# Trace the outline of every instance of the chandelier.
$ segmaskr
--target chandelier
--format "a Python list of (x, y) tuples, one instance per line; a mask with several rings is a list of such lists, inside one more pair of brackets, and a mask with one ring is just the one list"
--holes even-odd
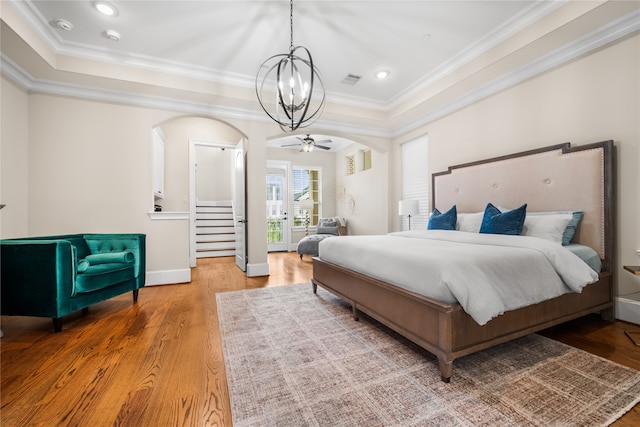
[[(256, 77), (256, 95), (261, 106), (268, 116), (278, 124), (283, 131), (294, 131), (299, 128), (308, 126), (318, 118), (324, 108), (325, 95), (324, 86), (319, 74), (317, 67), (315, 67), (309, 50), (303, 46), (293, 46), (293, 0), (290, 0), (290, 42), (289, 53), (275, 55), (267, 59), (260, 68)], [(274, 103), (268, 102), (274, 87), (276, 91)]]

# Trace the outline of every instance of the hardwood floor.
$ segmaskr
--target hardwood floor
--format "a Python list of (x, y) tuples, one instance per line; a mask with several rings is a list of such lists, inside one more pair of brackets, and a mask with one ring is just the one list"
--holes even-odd
[[(138, 303), (134, 305), (130, 293), (90, 307), (87, 313), (79, 312), (64, 319), (62, 333), (54, 334), (50, 319), (2, 316), (1, 363), (1, 404), (0, 421), (3, 426), (101, 426), (105, 425), (142, 426), (232, 426), (231, 415), (215, 300), (216, 292), (307, 282), (311, 276), (311, 259), (305, 256), (302, 262), (295, 253), (274, 253), (269, 256), (271, 276), (249, 279), (235, 266), (233, 258), (201, 259), (192, 271), (192, 282), (187, 284), (147, 287), (141, 290)], [(544, 335), (640, 370), (640, 346), (634, 346), (623, 330), (640, 330), (640, 326), (616, 322), (607, 322), (594, 315), (544, 331)], [(617, 422), (616, 426), (640, 426), (640, 404)]]

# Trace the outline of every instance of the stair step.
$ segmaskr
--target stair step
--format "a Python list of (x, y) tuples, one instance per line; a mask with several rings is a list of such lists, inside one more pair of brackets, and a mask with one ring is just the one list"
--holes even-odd
[(232, 241), (211, 242), (199, 243), (196, 244), (196, 252), (215, 250), (235, 250), (235, 240)]
[(220, 201), (198, 201), (196, 205), (196, 258), (235, 256), (236, 237), (235, 236), (235, 221), (233, 213), (232, 203), (229, 199)]
[(235, 228), (232, 226), (214, 226), (204, 227), (197, 224), (196, 227), (196, 235), (222, 234), (235, 234)]
[(221, 207), (223, 206), (213, 207), (203, 207), (197, 206), (196, 209), (196, 213), (232, 213), (233, 211), (232, 207), (231, 206)]
[(229, 200), (221, 200), (213, 201), (201, 200), (197, 200), (196, 203), (197, 206), (231, 206), (233, 201)]
[(197, 229), (199, 227), (218, 227), (229, 226), (233, 227), (234, 225), (234, 220), (232, 219), (217, 219), (215, 220), (197, 220), (196, 225)]
[(196, 243), (220, 242), (235, 242), (235, 233), (223, 233), (219, 234), (214, 234), (196, 235)]
[(222, 251), (215, 251), (197, 252), (196, 254), (196, 258), (201, 258), (220, 257), (235, 256), (235, 250), (224, 250)]
[(233, 214), (230, 212), (226, 213), (196, 213), (196, 220), (222, 220), (233, 219)]

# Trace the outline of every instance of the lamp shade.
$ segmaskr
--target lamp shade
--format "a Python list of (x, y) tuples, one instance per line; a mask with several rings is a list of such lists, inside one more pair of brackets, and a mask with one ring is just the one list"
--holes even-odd
[(300, 209), (308, 211), (313, 210), (314, 206), (314, 200), (312, 199), (302, 199), (304, 200), (300, 200)]
[(419, 214), (419, 207), (418, 200), (399, 200), (399, 215), (404, 216), (415, 216)]

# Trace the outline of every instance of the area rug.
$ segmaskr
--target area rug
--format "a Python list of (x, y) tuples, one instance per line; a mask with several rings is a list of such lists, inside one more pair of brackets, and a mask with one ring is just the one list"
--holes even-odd
[(609, 425), (640, 401), (640, 372), (535, 334), (455, 360), (451, 383), (442, 383), (436, 357), (364, 315), (360, 321), (354, 321), (349, 307), (334, 295), (320, 288), (316, 296), (309, 283), (295, 285), (221, 293), (216, 296), (234, 426), (479, 426), (598, 426)]

